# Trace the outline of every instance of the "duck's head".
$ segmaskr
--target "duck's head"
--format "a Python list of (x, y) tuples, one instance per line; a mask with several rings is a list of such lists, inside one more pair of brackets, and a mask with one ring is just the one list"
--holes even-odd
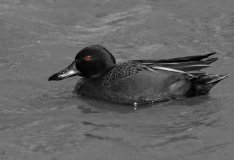
[(68, 67), (61, 71), (53, 75), (48, 79), (49, 81), (53, 80), (57, 81), (60, 80), (77, 75), (87, 78), (95, 78), (100, 76), (108, 70), (115, 65), (116, 62), (114, 57), (107, 49), (102, 46), (98, 45), (93, 45), (87, 47), (83, 49), (76, 55), (75, 60)]

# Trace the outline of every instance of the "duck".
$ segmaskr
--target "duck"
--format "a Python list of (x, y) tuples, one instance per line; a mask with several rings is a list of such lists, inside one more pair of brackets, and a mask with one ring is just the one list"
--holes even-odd
[(82, 77), (75, 86), (74, 93), (83, 96), (115, 103), (127, 105), (142, 105), (188, 98), (204, 95), (208, 94), (211, 88), (216, 84), (227, 77), (228, 77), (228, 74), (219, 75), (217, 74), (209, 74), (200, 70), (211, 66), (210, 64), (218, 59), (217, 57), (211, 58), (211, 56), (215, 54), (215, 52), (203, 55), (188, 56), (170, 59), (148, 60), (134, 60), (124, 61), (117, 63), (115, 57), (104, 47), (100, 45), (92, 45), (86, 47), (79, 51), (75, 57), (75, 60), (67, 67), (61, 71), (58, 72), (49, 77), (48, 81), (58, 81), (69, 77), (78, 76)]

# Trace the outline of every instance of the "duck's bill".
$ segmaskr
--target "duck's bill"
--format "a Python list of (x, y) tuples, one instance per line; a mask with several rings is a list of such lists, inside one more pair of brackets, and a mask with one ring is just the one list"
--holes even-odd
[(76, 64), (75, 60), (73, 63), (63, 70), (57, 73), (56, 73), (50, 77), (49, 78), (48, 80), (50, 81), (52, 80), (57, 81), (70, 77), (75, 76), (80, 74), (80, 71), (77, 70), (75, 66), (75, 62)]

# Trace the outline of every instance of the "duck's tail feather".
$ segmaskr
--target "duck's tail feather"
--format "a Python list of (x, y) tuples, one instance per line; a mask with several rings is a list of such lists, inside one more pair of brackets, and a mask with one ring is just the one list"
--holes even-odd
[(187, 96), (190, 97), (195, 96), (204, 95), (208, 93), (212, 87), (220, 81), (226, 78), (227, 76), (228, 78), (228, 74), (224, 74), (226, 75), (203, 75), (193, 79), (192, 82), (192, 88), (188, 91)]

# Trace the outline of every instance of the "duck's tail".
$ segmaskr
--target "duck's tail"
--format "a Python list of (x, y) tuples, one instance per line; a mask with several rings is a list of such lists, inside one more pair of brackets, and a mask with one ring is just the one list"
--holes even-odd
[(200, 95), (204, 95), (208, 93), (212, 87), (220, 81), (226, 78), (227, 76), (228, 78), (228, 74), (224, 74), (226, 75), (203, 75), (196, 78), (192, 80), (192, 87), (188, 92), (188, 97), (198, 96)]

